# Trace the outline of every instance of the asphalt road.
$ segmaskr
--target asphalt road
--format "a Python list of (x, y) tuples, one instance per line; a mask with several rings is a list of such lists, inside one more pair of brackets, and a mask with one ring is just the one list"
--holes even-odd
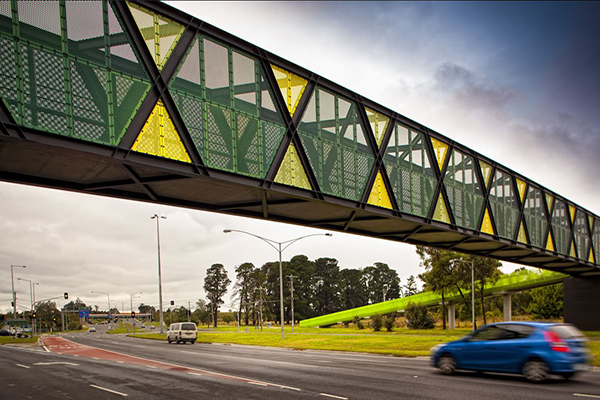
[(67, 351), (71, 354), (48, 352), (40, 347), (18, 348), (0, 345), (0, 399), (115, 399), (123, 397), (134, 399), (322, 399), (529, 399), (600, 399), (600, 373), (593, 371), (584, 372), (568, 382), (558, 377), (544, 384), (531, 384), (518, 376), (495, 374), (459, 373), (452, 376), (443, 376), (430, 366), (427, 358), (414, 359), (351, 353), (319, 351), (298, 351), (286, 349), (208, 344), (176, 344), (104, 334), (100, 330), (96, 333), (80, 333), (63, 335), (54, 345), (53, 351)]

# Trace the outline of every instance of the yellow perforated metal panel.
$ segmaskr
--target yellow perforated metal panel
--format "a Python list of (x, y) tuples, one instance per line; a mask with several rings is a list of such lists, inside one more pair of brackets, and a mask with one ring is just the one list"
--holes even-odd
[(595, 257), (594, 257), (592, 249), (590, 249), (589, 262), (594, 263), (595, 263)]
[(448, 152), (448, 145), (436, 139), (432, 138), (431, 139), (431, 140), (434, 150), (440, 171), (442, 170), (446, 156)]
[(271, 64), (272, 69), (285, 102), (292, 118), (307, 85), (308, 81), (305, 79), (289, 72), (275, 65)]
[(544, 195), (546, 196), (546, 200), (548, 208), (548, 212), (550, 215), (550, 211), (552, 208), (554, 199), (553, 196), (547, 193)]
[(159, 100), (135, 142), (131, 150), (139, 152), (190, 163), (191, 160), (170, 118), (161, 100)]
[(310, 190), (312, 189), (304, 168), (292, 142), (288, 148), (278, 172), (275, 178), (275, 182)]
[(381, 172), (378, 172), (377, 176), (370, 194), (368, 201), (369, 204), (385, 208), (393, 209), (385, 184), (382, 177)]
[(590, 232), (593, 230), (593, 217), (590, 215), (588, 215), (589, 228)]
[(158, 69), (161, 70), (181, 36), (184, 30), (184, 26), (133, 3), (127, 3), (127, 4), (150, 52), (153, 56)]
[(576, 210), (574, 206), (570, 205), (569, 204), (569, 209), (571, 218), (571, 222), (574, 223), (575, 212)]
[(496, 234), (494, 232), (493, 226), (489, 212), (487, 208), (486, 208), (483, 221), (482, 223), (481, 232), (492, 235)]
[(371, 128), (376, 140), (378, 147), (380, 147), (382, 143), (383, 139), (389, 123), (389, 118), (382, 114), (376, 112), (366, 107), (366, 112)]
[(528, 243), (523, 223), (522, 221), (521, 223), (517, 240), (522, 243)]
[(492, 166), (482, 161), (479, 161), (482, 174), (484, 178), (484, 183), (486, 188), (488, 188), (492, 171)]
[(447, 207), (442, 195), (440, 193), (438, 200), (434, 213), (433, 218), (435, 220), (449, 224), (451, 223)]
[(521, 204), (524, 200), (526, 186), (526, 183), (523, 181), (517, 178), (516, 180), (519, 193), (521, 201)]
[(573, 257), (577, 257), (574, 244), (572, 241), (571, 246), (570, 253), (569, 255)]
[(549, 232), (547, 242), (546, 249), (554, 252), (555, 250), (553, 242), (553, 240), (551, 232)]

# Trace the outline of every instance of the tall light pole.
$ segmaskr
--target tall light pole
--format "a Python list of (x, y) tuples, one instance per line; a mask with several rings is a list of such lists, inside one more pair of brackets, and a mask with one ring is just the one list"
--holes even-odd
[(333, 235), (331, 233), (319, 234), (313, 234), (307, 235), (286, 241), (282, 242), (278, 242), (267, 238), (262, 237), (246, 231), (226, 229), (222, 232), (227, 233), (235, 232), (242, 233), (252, 236), (261, 240), (265, 242), (278, 251), (279, 257), (279, 266), (280, 300), (280, 309), (281, 331), (281, 335), (284, 340), (284, 317), (283, 294), (283, 285), (282, 262), (282, 252), (294, 243), (302, 239), (313, 236), (327, 236), (331, 237)]
[(16, 293), (14, 287), (14, 275), (13, 270), (15, 267), (20, 268), (26, 268), (26, 266), (24, 265), (11, 265), (11, 277), (12, 289), (13, 309), (13, 319), (16, 320)]
[(17, 278), (17, 280), (30, 282), (29, 283), (30, 287), (30, 302), (31, 306), (30, 309), (33, 313), (33, 302), (34, 304), (33, 295), (33, 285), (32, 281), (27, 279), (21, 278)]
[(130, 294), (130, 311), (134, 312), (133, 311), (133, 299), (134, 295), (140, 295), (144, 293), (142, 292), (135, 292)]
[(159, 219), (166, 219), (166, 216), (159, 216), (158, 214), (154, 214), (150, 219), (156, 219), (157, 227), (157, 236), (158, 258), (158, 268), (159, 290), (159, 309), (160, 317), (159, 315), (160, 325), (160, 335), (164, 335), (163, 320), (163, 304), (161, 274), (161, 265), (160, 246)]
[(107, 315), (110, 314), (110, 310), (111, 308), (110, 304), (111, 304), (110, 300), (109, 293), (100, 291), (91, 291), (91, 293), (101, 293), (107, 295), (108, 305)]

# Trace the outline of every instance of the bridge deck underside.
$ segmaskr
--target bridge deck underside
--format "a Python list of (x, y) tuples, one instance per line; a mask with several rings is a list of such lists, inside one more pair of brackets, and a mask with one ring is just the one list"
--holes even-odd
[(487, 256), (506, 261), (565, 272), (574, 275), (595, 270), (570, 260), (560, 258), (550, 253), (546, 255), (522, 245), (487, 237), (458, 228), (453, 230), (435, 221), (409, 216), (400, 217), (383, 209), (366, 205), (357, 210), (357, 203), (335, 199), (320, 199), (306, 195), (306, 191), (274, 183), (270, 188), (262, 187), (262, 182), (236, 175), (212, 170), (202, 175), (188, 165), (174, 165), (171, 161), (163, 163), (154, 157), (90, 145), (40, 133), (9, 129), (8, 135), (0, 139), (0, 180), (11, 182), (133, 200), (158, 203), (261, 219), (265, 219), (413, 244), (420, 244)]

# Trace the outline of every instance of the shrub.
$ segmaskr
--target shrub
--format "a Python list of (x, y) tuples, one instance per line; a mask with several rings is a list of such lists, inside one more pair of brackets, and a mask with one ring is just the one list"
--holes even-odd
[(395, 315), (391, 314), (386, 317), (384, 321), (384, 327), (386, 328), (387, 332), (392, 332), (394, 327), (395, 327)]
[(364, 325), (362, 324), (361, 319), (359, 316), (355, 316), (353, 320), (353, 322), (358, 329), (364, 329)]
[(383, 326), (383, 319), (381, 315), (377, 315), (377, 316), (372, 317), (372, 323), (371, 321), (373, 331), (377, 332), (380, 331)]
[(412, 329), (433, 329), (435, 323), (434, 319), (428, 311), (426, 306), (410, 302), (406, 308), (405, 313), (407, 324), (407, 328)]

